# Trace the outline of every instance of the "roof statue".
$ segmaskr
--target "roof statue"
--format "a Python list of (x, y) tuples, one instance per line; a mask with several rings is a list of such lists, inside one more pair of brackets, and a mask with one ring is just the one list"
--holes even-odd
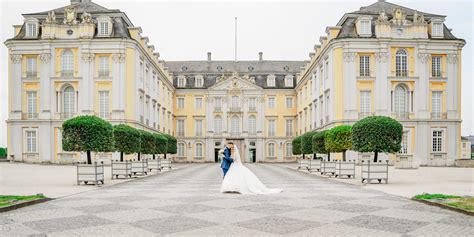
[(385, 11), (386, 10), (381, 10), (383, 11), (379, 14), (378, 18), (378, 22), (381, 23), (389, 23), (388, 17)]
[(396, 25), (402, 26), (407, 24), (406, 15), (402, 10), (401, 8), (396, 8), (393, 13), (393, 17), (392, 22)]
[(52, 12), (48, 12), (48, 14), (45, 20), (45, 23), (50, 24), (55, 24), (56, 22), (56, 16), (54, 11), (50, 11)]
[(77, 24), (78, 23), (76, 19), (76, 12), (74, 7), (70, 6), (69, 6), (65, 8), (64, 17), (64, 24), (73, 25)]
[(89, 24), (94, 22), (92, 22), (92, 17), (90, 13), (84, 12), (81, 17), (81, 21), (82, 19), (81, 23), (85, 23)]
[(424, 17), (424, 15), (423, 14), (419, 14), (416, 10), (415, 12), (414, 10), (413, 23), (420, 24), (424, 24), (426, 23)]

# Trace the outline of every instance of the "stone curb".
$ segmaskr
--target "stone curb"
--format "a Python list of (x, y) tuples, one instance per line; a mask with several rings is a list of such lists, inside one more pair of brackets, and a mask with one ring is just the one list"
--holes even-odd
[(417, 199), (413, 198), (411, 200), (426, 204), (427, 205), (436, 206), (441, 208), (446, 209), (457, 212), (467, 215), (472, 216), (474, 216), (474, 212), (469, 211), (446, 205), (444, 205), (440, 203), (430, 201), (421, 199)]
[(0, 213), (14, 210), (25, 207), (41, 203), (46, 202), (51, 200), (55, 200), (52, 198), (40, 198), (42, 199), (38, 199), (24, 202), (8, 206), (0, 208)]

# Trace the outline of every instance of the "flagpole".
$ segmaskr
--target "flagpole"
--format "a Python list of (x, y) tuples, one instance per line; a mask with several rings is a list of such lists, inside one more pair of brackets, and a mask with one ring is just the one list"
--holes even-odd
[(233, 56), (235, 56), (235, 60), (237, 63), (237, 17), (235, 17), (235, 53), (234, 51), (235, 55)]

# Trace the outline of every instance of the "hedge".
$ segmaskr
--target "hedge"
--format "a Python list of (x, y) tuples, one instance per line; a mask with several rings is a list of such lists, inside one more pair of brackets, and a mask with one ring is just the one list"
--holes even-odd
[(312, 131), (308, 131), (310, 132), (307, 132), (300, 137), (302, 137), (301, 144), (301, 149), (303, 154), (312, 154), (314, 153), (312, 147), (312, 142), (313, 136), (318, 132)]
[(123, 154), (130, 154), (140, 152), (140, 145), (141, 141), (140, 134), (139, 130), (124, 124), (114, 125), (114, 132), (115, 150), (121, 153), (120, 156), (120, 161), (123, 161)]
[(302, 138), (301, 136), (299, 136), (295, 137), (292, 141), (292, 151), (293, 155), (298, 155), (302, 154), (301, 150), (301, 146)]
[(320, 131), (322, 132), (317, 132), (317, 133), (313, 135), (312, 142), (312, 149), (313, 153), (324, 154), (328, 154), (328, 161), (330, 158), (330, 154), (325, 147), (325, 135), (327, 131)]
[(163, 134), (160, 134), (156, 133), (155, 135), (154, 133), (155, 140), (155, 144), (156, 150), (155, 148), (156, 154), (164, 154), (167, 152), (168, 140)]
[(352, 127), (347, 125), (342, 125), (333, 128), (326, 132), (325, 139), (325, 147), (328, 152), (342, 152), (343, 154), (343, 161), (347, 160), (346, 159), (346, 151), (351, 149), (352, 147), (351, 135), (352, 133)]

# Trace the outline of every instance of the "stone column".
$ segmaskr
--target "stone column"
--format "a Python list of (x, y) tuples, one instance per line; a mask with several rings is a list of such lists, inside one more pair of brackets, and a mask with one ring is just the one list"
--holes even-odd
[[(114, 53), (112, 56), (113, 65), (112, 66), (112, 90), (111, 94), (112, 100), (112, 119), (122, 119), (126, 116), (124, 114), (125, 108), (125, 92), (126, 94), (125, 87), (125, 61), (126, 57), (124, 53)], [(156, 114), (156, 111), (152, 112)]]
[(355, 59), (358, 53), (352, 52), (344, 52), (343, 55), (344, 60), (343, 69), (343, 83), (344, 105), (344, 118), (349, 119), (358, 119), (357, 96), (358, 92), (357, 89), (356, 68)]
[(22, 54), (10, 54), (10, 58), (12, 65), (11, 79), (10, 83), (11, 88), (10, 92), (12, 95), (10, 98), (12, 99), (10, 111), (9, 119), (21, 119), (22, 107), (22, 96), (23, 92), (22, 87), (22, 69), (21, 71), (22, 63)]
[(447, 92), (446, 90), (447, 96), (446, 94), (447, 102), (447, 118), (450, 119), (458, 119), (458, 115), (457, 111), (458, 111), (457, 97), (459, 92), (457, 90), (457, 85), (458, 81), (457, 74), (457, 65), (458, 61), (457, 54), (448, 54), (447, 57)]
[(387, 51), (386, 45), (385, 47), (381, 48), (380, 52), (375, 54), (376, 60), (376, 69), (375, 90), (374, 95), (375, 113), (378, 115), (382, 115), (389, 116), (391, 111), (391, 101), (390, 94), (391, 90), (390, 86), (390, 82), (388, 78), (389, 74), (389, 69), (390, 61), (388, 60), (389, 54)]
[(49, 50), (40, 55), (41, 66), (40, 75), (40, 93), (39, 91), (40, 99), (40, 111), (39, 117), (42, 119), (51, 119), (52, 112), (51, 105), (51, 98), (57, 95), (51, 93), (51, 85), (50, 81), (51, 73), (51, 68), (50, 64), (51, 60), (51, 55)]
[(81, 59), (80, 70), (82, 79), (79, 83), (79, 91), (78, 102), (78, 106), (77, 111), (78, 113), (91, 114), (94, 112), (94, 70), (93, 64), (94, 64), (95, 55), (89, 52), (89, 48), (87, 47), (81, 49)]
[(414, 107), (415, 116), (420, 119), (430, 119), (430, 113), (429, 115), (430, 108), (428, 108), (429, 102), (428, 103), (429, 97), (429, 67), (427, 64), (430, 54), (426, 53), (423, 49), (418, 52), (418, 64), (419, 66), (417, 71), (419, 75), (419, 80), (415, 82), (415, 100)]

